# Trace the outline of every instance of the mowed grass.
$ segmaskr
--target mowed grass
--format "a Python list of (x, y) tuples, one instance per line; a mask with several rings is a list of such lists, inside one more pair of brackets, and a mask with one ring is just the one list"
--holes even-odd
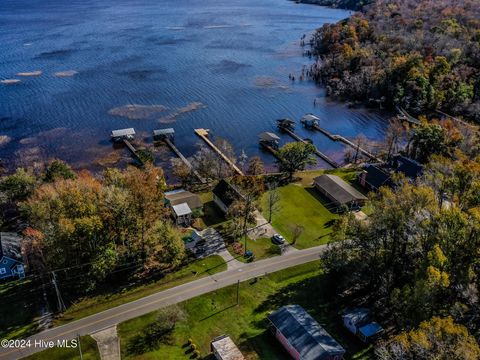
[(202, 277), (227, 270), (227, 265), (223, 259), (218, 255), (214, 255), (193, 262), (175, 272), (168, 274), (160, 280), (151, 283), (122, 290), (118, 292), (90, 297), (81, 300), (67, 309), (62, 316), (55, 320), (55, 325), (59, 325), (85, 317), (108, 309), (149, 295), (170, 288), (198, 279)]
[[(304, 230), (294, 246), (299, 249), (303, 249), (327, 243), (330, 240), (331, 228), (335, 220), (339, 218), (339, 215), (330, 212), (323, 204), (319, 194), (313, 187), (304, 187), (299, 184), (290, 184), (279, 188), (278, 189), (280, 200), (278, 203), (278, 210), (272, 215), (272, 224), (275, 229), (286, 238), (287, 242), (291, 242), (293, 237), (293, 229), (296, 224), (302, 226)], [(267, 193), (262, 197), (262, 208), (265, 216), (267, 216)]]
[[(247, 239), (247, 250), (252, 251), (255, 257), (255, 260), (259, 260), (269, 258), (275, 256), (281, 255), (281, 251), (279, 246), (272, 243), (270, 238), (259, 238), (255, 240), (251, 239)], [(233, 249), (232, 244), (229, 244), (227, 247), (228, 251), (238, 260), (244, 262), (249, 262), (242, 254), (236, 254)], [(239, 239), (239, 240), (243, 246), (245, 243), (243, 239)]]
[[(80, 359), (80, 348), (69, 348), (71, 349), (63, 348), (56, 347), (54, 348), (48, 349), (32, 355), (25, 358), (27, 360), (55, 360), (76, 359)], [(101, 360), (98, 350), (97, 344), (95, 340), (89, 336), (84, 336), (80, 338), (80, 345), (82, 353), (83, 360)]]
[[(278, 188), (280, 199), (278, 206), (280, 208), (272, 215), (272, 224), (275, 229), (286, 238), (287, 242), (292, 242), (293, 234), (293, 228), (297, 225), (303, 226), (304, 230), (294, 246), (299, 249), (303, 249), (327, 243), (329, 242), (333, 224), (340, 216), (336, 213), (329, 210), (333, 210), (328, 199), (322, 196), (313, 186), (313, 179), (325, 173), (337, 175), (360, 191), (366, 193), (356, 182), (356, 176), (358, 171), (354, 169), (335, 169), (333, 170), (317, 170), (300, 172), (296, 174), (297, 181), (291, 184)], [(264, 216), (268, 217), (268, 209), (267, 202), (268, 194), (266, 193), (262, 198), (261, 204), (262, 211)]]
[(268, 330), (267, 315), (282, 306), (289, 304), (300, 304), (347, 349), (346, 359), (371, 359), (367, 348), (342, 328), (337, 306), (326, 289), (319, 260), (263, 276), (257, 279), (241, 283), (239, 290), (239, 304), (236, 303), (237, 285), (221, 289), (186, 301), (175, 306), (182, 314), (181, 319), (177, 321), (169, 339), (163, 341), (154, 348), (139, 354), (134, 354), (128, 350), (133, 343), (138, 344), (139, 334), (144, 334), (146, 329), (157, 321), (158, 313), (154, 312), (121, 324), (118, 327), (121, 340), (122, 359), (148, 360), (157, 359), (189, 359), (191, 355), (187, 343), (190, 337), (200, 351), (203, 358), (214, 359), (210, 354), (210, 343), (213, 338), (225, 334), (229, 335), (237, 345), (247, 359), (290, 359)]

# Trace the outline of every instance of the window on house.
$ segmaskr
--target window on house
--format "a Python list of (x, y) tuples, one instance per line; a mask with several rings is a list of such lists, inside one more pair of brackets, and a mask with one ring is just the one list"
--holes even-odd
[(5, 258), (3, 261), (3, 264), (7, 264), (8, 262)]
[(2, 275), (6, 274), (6, 269), (4, 268), (0, 268), (0, 275)]

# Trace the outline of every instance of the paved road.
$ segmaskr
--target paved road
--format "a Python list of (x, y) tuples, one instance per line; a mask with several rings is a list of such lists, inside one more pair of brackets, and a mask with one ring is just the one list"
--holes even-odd
[(0, 347), (0, 360), (16, 360), (40, 351), (45, 348), (33, 346), (34, 342), (42, 340), (51, 341), (74, 339), (77, 335), (87, 335), (156, 310), (160, 308), (180, 302), (236, 283), (238, 280), (243, 281), (266, 274), (319, 259), (319, 255), (324, 251), (325, 245), (313, 248), (292, 252), (285, 255), (246, 264), (239, 268), (226, 271), (175, 287), (84, 318), (64, 325), (46, 330), (30, 337), (32, 345), (24, 349), (5, 349)]

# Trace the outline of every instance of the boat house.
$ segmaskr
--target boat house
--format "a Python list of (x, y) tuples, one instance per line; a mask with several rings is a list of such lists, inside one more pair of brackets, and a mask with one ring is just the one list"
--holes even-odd
[(345, 353), (345, 349), (315, 320), (299, 305), (289, 305), (281, 308), (268, 316), (272, 331), (277, 339), (283, 346), (288, 353), (296, 360), (341, 360)]
[(114, 130), (111, 133), (111, 138), (115, 141), (131, 140), (133, 139), (135, 134), (135, 130), (132, 128), (128, 128), (124, 129)]

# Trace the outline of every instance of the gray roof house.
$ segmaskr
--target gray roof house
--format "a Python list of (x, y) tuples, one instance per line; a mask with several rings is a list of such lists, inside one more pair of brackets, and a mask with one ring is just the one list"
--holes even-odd
[(303, 360), (341, 360), (345, 353), (345, 349), (315, 320), (299, 305), (290, 305), (282, 307), (268, 316), (272, 330), (276, 337), (286, 350), (294, 359)]
[(2, 232), (0, 235), (0, 280), (5, 280), (15, 278), (25, 278), (25, 270), (23, 262), (23, 257), (21, 251), (21, 237), (14, 233), (8, 233)]
[(314, 178), (314, 186), (336, 206), (338, 207), (343, 206), (354, 207), (363, 205), (368, 198), (365, 196), (349, 184), (336, 175), (325, 174), (318, 177)]

